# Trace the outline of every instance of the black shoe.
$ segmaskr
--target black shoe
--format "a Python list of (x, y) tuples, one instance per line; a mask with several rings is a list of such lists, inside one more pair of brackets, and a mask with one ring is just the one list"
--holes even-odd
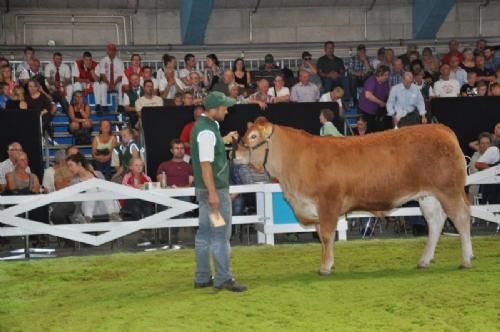
[(102, 109), (102, 113), (109, 113), (109, 106), (103, 106)]
[(237, 283), (235, 279), (231, 279), (226, 281), (225, 282), (218, 286), (215, 286), (216, 289), (221, 290), (225, 289), (234, 292), (243, 292), (247, 290), (247, 288), (245, 285)]
[(194, 288), (203, 288), (212, 287), (213, 285), (213, 279), (212, 276), (208, 282), (201, 282), (203, 283), (197, 282), (195, 280), (194, 284)]
[(97, 115), (101, 115), (103, 114), (102, 112), (101, 105), (95, 105), (95, 110)]

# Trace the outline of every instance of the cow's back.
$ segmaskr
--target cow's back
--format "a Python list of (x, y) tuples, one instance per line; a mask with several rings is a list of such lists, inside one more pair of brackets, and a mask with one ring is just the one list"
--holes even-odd
[(287, 176), (279, 180), (287, 187), (317, 201), (323, 197), (333, 199), (340, 196), (343, 200), (343, 211), (355, 209), (378, 210), (386, 210), (420, 194), (444, 195), (448, 192), (462, 191), (465, 184), (466, 172), (465, 160), (455, 135), (449, 128), (441, 125), (419, 125), (367, 135), (362, 137), (348, 137), (340, 138), (315, 136), (289, 128), (283, 128), (282, 143), (285, 149), (290, 149), (289, 153), (283, 153), (283, 174), (296, 174), (300, 171), (300, 176)]

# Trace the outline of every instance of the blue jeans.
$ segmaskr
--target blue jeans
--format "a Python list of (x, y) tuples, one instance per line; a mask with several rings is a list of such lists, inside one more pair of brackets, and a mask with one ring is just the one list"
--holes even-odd
[(110, 180), (111, 178), (111, 160), (109, 160), (106, 162), (99, 162), (95, 160), (94, 159), (94, 164), (95, 170), (101, 172), (104, 176), (106, 180)]
[(227, 280), (232, 279), (232, 275), (230, 271), (230, 245), (232, 213), (232, 206), (228, 189), (218, 189), (217, 191), (219, 198), (219, 209), (221, 214), (225, 221), (225, 225), (220, 227), (213, 227), (209, 218), (211, 208), (208, 202), (208, 190), (198, 189), (196, 191), (199, 204), (199, 226), (195, 240), (196, 265), (195, 282), (200, 283), (205, 283), (209, 281), (212, 274), (210, 264), (210, 254), (212, 255), (215, 267), (215, 272), (214, 285), (219, 286)]

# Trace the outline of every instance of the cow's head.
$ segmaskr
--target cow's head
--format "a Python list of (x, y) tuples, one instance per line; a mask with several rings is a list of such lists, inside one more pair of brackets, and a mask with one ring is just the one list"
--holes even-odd
[(264, 117), (258, 117), (253, 123), (249, 123), (248, 128), (240, 143), (236, 146), (232, 146), (235, 150), (233, 162), (236, 164), (251, 164), (257, 167), (262, 167), (265, 159), (266, 144), (273, 133), (273, 125)]

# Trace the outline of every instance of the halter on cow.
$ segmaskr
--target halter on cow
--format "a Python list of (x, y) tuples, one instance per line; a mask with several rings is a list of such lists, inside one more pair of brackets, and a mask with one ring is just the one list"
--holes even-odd
[(470, 210), (464, 191), (466, 175), (465, 160), (454, 134), (449, 128), (439, 125), (421, 125), (364, 136), (339, 138), (314, 136), (299, 130), (271, 124), (264, 118), (258, 118), (248, 130), (235, 153), (234, 163), (243, 164), (252, 163), (255, 167), (263, 166), (270, 175), (278, 179), (285, 197), (290, 203), (299, 221), (305, 225), (315, 224), (322, 243), (322, 262), (319, 274), (329, 274), (334, 264), (332, 243), (339, 216), (355, 210), (376, 211), (388, 211), (410, 200), (418, 200), (423, 214), (429, 226), (429, 237), (418, 267), (427, 267), (433, 258), (439, 236), (447, 216), (452, 220), (460, 234), (462, 249), (462, 267), (470, 267), (473, 255), (470, 234)]

